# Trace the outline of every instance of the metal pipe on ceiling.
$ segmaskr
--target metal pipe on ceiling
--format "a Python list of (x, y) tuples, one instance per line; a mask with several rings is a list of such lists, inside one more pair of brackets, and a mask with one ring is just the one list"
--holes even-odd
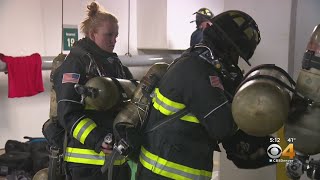
[[(163, 62), (170, 63), (176, 58), (180, 55), (177, 54), (170, 54), (166, 55), (140, 55), (126, 56), (128, 55), (119, 56), (119, 58), (123, 64), (129, 67), (144, 66), (150, 66), (157, 62)], [(43, 56), (42, 59), (42, 70), (50, 70), (52, 65), (53, 59), (56, 57), (54, 56)], [(0, 72), (7, 72), (7, 67), (6, 63), (5, 63), (0, 60)]]

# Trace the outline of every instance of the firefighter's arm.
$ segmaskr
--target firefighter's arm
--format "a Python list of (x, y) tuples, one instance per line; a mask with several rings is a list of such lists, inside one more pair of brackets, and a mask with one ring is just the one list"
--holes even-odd
[(209, 136), (213, 139), (219, 140), (225, 137), (229, 136), (235, 132), (236, 126), (233, 119), (231, 111), (231, 104), (225, 96), (221, 88), (223, 88), (221, 84), (219, 84), (219, 78), (216, 74), (212, 73), (210, 74), (206, 72), (202, 71), (202, 72), (193, 73), (189, 77), (193, 79), (188, 84), (189, 87), (185, 87), (186, 91), (184, 95), (185, 101), (190, 111), (198, 118), (200, 122), (205, 128)]
[(256, 137), (245, 134), (244, 132), (238, 129), (233, 119), (231, 108), (231, 103), (225, 95), (223, 86), (218, 76), (213, 72), (204, 72), (192, 75), (197, 78), (193, 80), (192, 94), (189, 95), (191, 98), (188, 105), (192, 113), (196, 115), (200, 122), (206, 129), (210, 137), (217, 140), (223, 144), (227, 154), (227, 158), (233, 162), (238, 168), (251, 168), (249, 169), (259, 168), (267, 165), (271, 165), (267, 156), (266, 151), (269, 144), (269, 136), (265, 137)]
[(57, 108), (58, 118), (60, 123), (72, 137), (76, 139), (80, 142), (88, 147), (88, 149), (93, 149), (97, 152), (101, 152), (101, 146), (105, 134), (103, 130), (91, 119), (87, 117), (84, 113), (84, 106), (81, 102), (81, 97), (75, 90), (74, 85), (77, 83), (84, 84), (86, 80), (86, 72), (85, 70), (86, 66), (78, 59), (68, 57), (65, 61), (59, 68), (56, 73), (54, 77), (55, 88), (57, 96)]

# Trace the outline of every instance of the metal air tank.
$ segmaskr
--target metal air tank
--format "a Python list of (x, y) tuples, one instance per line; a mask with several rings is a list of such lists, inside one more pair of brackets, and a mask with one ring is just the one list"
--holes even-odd
[(287, 119), (289, 111), (291, 98), (291, 94), (288, 88), (292, 88), (294, 82), (284, 70), (272, 64), (264, 64), (251, 69), (246, 75), (244, 81), (240, 84), (232, 103), (232, 113), (235, 121), (239, 128), (250, 135), (259, 136), (265, 136), (273, 133), (280, 129), (283, 125), (283, 124)]

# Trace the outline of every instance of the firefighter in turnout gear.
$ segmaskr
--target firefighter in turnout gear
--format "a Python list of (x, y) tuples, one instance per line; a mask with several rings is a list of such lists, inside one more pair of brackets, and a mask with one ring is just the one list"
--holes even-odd
[[(57, 111), (59, 122), (67, 132), (67, 144), (65, 149), (64, 160), (66, 163), (68, 175), (73, 180), (90, 180), (88, 179), (101, 180), (107, 178), (107, 174), (102, 174), (100, 169), (105, 160), (105, 156), (111, 154), (112, 150), (112, 146), (103, 142), (107, 134), (112, 132), (112, 124), (118, 110), (114, 109), (103, 111), (98, 111), (87, 106), (84, 102), (80, 94), (78, 94), (75, 88), (76, 84), (84, 85), (90, 79), (97, 76), (127, 79), (132, 79), (132, 75), (126, 66), (122, 65), (116, 53), (113, 52), (118, 34), (118, 22), (115, 16), (102, 10), (96, 2), (92, 2), (88, 7), (88, 16), (82, 23), (81, 29), (85, 37), (77, 42), (73, 47), (63, 63), (56, 71), (54, 77), (54, 83), (57, 96), (58, 107)], [(114, 166), (113, 179), (122, 179), (120, 180), (130, 179), (130, 169), (124, 157), (115, 161)]]
[(192, 14), (196, 15), (196, 20), (190, 22), (190, 23), (195, 22), (196, 24), (196, 29), (191, 35), (190, 42), (190, 46), (192, 46), (201, 42), (203, 38), (203, 32), (206, 27), (210, 26), (211, 23), (210, 20), (211, 19), (215, 16), (214, 15), (208, 8), (201, 8), (196, 12)]
[[(269, 137), (258, 137), (250, 136), (239, 130), (234, 122), (231, 111), (232, 98), (243, 77), (240, 69), (237, 64), (239, 56), (248, 62), (260, 41), (260, 34), (257, 24), (248, 14), (240, 11), (233, 10), (221, 13), (211, 20), (212, 25), (205, 30), (203, 43), (194, 46), (187, 50), (170, 65), (166, 73), (162, 78), (153, 93), (152, 105), (140, 154), (137, 175), (137, 179), (141, 180), (174, 179), (188, 179), (192, 180), (205, 179), (211, 179), (213, 166), (213, 151), (220, 151), (218, 145), (220, 141), (227, 153), (227, 158), (233, 161), (238, 168), (259, 168), (270, 164), (265, 151), (269, 144)], [(178, 113), (186, 109), (186, 113), (172, 119), (160, 127), (154, 128), (167, 117)]]

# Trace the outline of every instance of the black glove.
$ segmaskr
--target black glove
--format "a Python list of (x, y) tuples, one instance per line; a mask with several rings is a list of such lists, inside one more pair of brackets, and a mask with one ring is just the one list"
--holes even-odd
[(116, 141), (119, 142), (121, 139), (125, 141), (129, 146), (129, 148), (126, 155), (127, 155), (129, 159), (137, 163), (139, 160), (140, 151), (143, 140), (143, 136), (144, 136), (143, 132), (138, 129), (133, 127), (129, 127), (124, 124), (117, 124), (119, 125), (115, 126), (114, 131)]
[(127, 131), (127, 138), (126, 140), (130, 147), (130, 153), (128, 155), (129, 159), (137, 163), (139, 162), (139, 157), (141, 148), (143, 141), (143, 133), (138, 131), (137, 130), (137, 129), (132, 128), (128, 128)]
[(44, 136), (48, 142), (48, 144), (52, 147), (59, 148), (57, 149), (63, 150), (63, 147), (65, 135), (65, 131), (63, 127), (58, 123), (58, 120), (50, 119), (49, 119), (43, 124), (42, 128), (42, 132)]
[(270, 162), (269, 158), (267, 154), (267, 149), (270, 144), (270, 138), (273, 136), (258, 137), (252, 136), (247, 134), (241, 130), (239, 130), (231, 137), (227, 138), (222, 141), (222, 144), (227, 154), (227, 158), (233, 162), (238, 168), (245, 169), (255, 169), (274, 164), (274, 163)]

